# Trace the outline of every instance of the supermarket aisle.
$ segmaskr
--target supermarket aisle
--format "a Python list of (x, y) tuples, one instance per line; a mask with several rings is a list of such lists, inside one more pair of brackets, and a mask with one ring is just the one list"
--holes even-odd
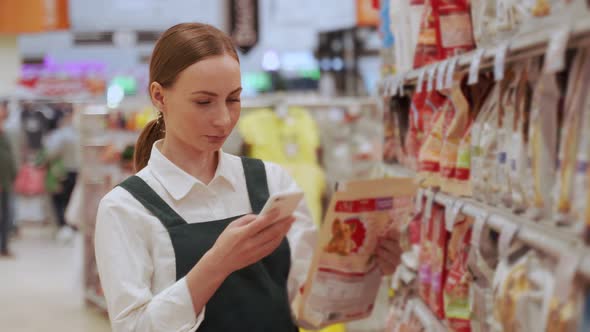
[(82, 295), (81, 264), (79, 260), (80, 251), (72, 245), (63, 245), (55, 242), (52, 235), (53, 230), (47, 227), (43, 228), (36, 226), (23, 229), (19, 239), (15, 239), (10, 245), (15, 257), (11, 259), (0, 259), (0, 330), (13, 332), (46, 331), (81, 332), (106, 332), (110, 330), (106, 316), (91, 308), (85, 307)]

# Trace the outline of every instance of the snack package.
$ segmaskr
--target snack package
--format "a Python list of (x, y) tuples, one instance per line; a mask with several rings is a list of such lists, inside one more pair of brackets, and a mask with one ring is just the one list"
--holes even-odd
[[(558, 223), (571, 225), (580, 218), (573, 206), (576, 200), (574, 196), (574, 182), (576, 177), (577, 165), (577, 153), (579, 148), (582, 128), (582, 120), (585, 101), (590, 82), (590, 56), (588, 49), (580, 49), (576, 55), (570, 74), (568, 81), (568, 90), (565, 103), (565, 112), (563, 125), (561, 131), (560, 147), (558, 157), (557, 180), (555, 188), (555, 218)], [(585, 171), (582, 166), (581, 171)]]
[(471, 140), (470, 159), (471, 166), (470, 175), (470, 188), (475, 199), (483, 200), (484, 186), (484, 174), (483, 170), (484, 160), (484, 151), (482, 146), (483, 140), (482, 140), (484, 132), (483, 129), (488, 120), (492, 116), (499, 98), (500, 84), (495, 84), (489, 96), (486, 100), (471, 127), (470, 131), (471, 135), (470, 140)]
[(432, 113), (435, 115), (432, 128), (428, 128), (425, 123), (425, 130), (429, 130), (427, 135), (420, 149), (418, 157), (418, 170), (417, 181), (424, 187), (438, 186), (440, 183), (439, 179), (440, 163), (440, 155), (443, 143), (443, 137), (446, 129), (449, 125), (453, 117), (454, 111), (453, 105), (448, 99), (444, 98), (438, 93), (432, 93), (426, 101), (425, 107), (432, 109)]
[(444, 283), (446, 279), (446, 267), (447, 249), (448, 235), (445, 226), (445, 220), (444, 207), (437, 205), (434, 206), (432, 220), (432, 232), (430, 257), (431, 261), (430, 267), (431, 271), (431, 283), (430, 294), (428, 303), (432, 311), (439, 319), (445, 318), (443, 294)]
[(460, 214), (455, 222), (451, 236), (448, 244), (447, 257), (447, 277), (444, 288), (444, 302), (445, 316), (452, 332), (471, 332), (471, 327), (470, 319), (471, 313), (469, 303), (469, 289), (472, 281), (467, 268), (467, 263), (471, 239), (471, 233), (472, 219)]
[(435, 215), (442, 215), (444, 212), (440, 206), (435, 205), (431, 202), (427, 202), (425, 208), (422, 220), (419, 258), (418, 279), (418, 290), (420, 297), (425, 301), (423, 302), (428, 303), (430, 299), (432, 280), (432, 266), (434, 251), (434, 243), (432, 242), (434, 229), (434, 224), (433, 222)]
[(405, 202), (416, 194), (417, 188), (412, 179), (402, 178), (391, 178), (349, 183), (346, 187), (347, 191), (334, 193), (321, 229), (317, 248), (302, 292), (296, 295), (295, 314), (297, 319), (304, 321), (316, 328), (320, 328), (336, 323), (361, 319), (370, 315), (381, 283), (381, 274), (375, 258), (375, 252), (378, 237), (385, 233), (391, 225), (390, 210), (395, 207), (400, 199)]
[(441, 190), (449, 193), (456, 176), (456, 168), (460, 141), (465, 135), (470, 124), (471, 119), (469, 113), (469, 104), (464, 94), (461, 85), (456, 85), (451, 91), (449, 98), (452, 105), (449, 109), (453, 111), (453, 117), (448, 127), (445, 132), (444, 140), (440, 156), (440, 180)]
[(590, 331), (590, 292), (586, 291), (584, 296), (585, 298), (583, 305), (583, 311), (581, 315), (581, 319), (579, 323), (577, 332), (585, 332)]
[(475, 47), (471, 17), (470, 4), (470, 0), (433, 0), (433, 11), (437, 12), (436, 16), (440, 27), (436, 30), (440, 33), (440, 46), (442, 50), (442, 59), (444, 59), (464, 53), (471, 50)]
[(575, 254), (569, 253), (564, 253), (556, 260), (551, 262), (552, 283), (544, 285), (545, 303), (542, 314), (545, 319), (545, 323), (543, 327), (543, 331), (577, 332), (578, 327), (583, 320), (582, 317), (584, 309), (584, 285), (576, 279), (576, 275), (578, 264), (580, 257)]
[(495, 2), (494, 0), (471, 0), (471, 10), (473, 25), (473, 30), (475, 42), (478, 47), (484, 47), (492, 44), (495, 38), (495, 26), (494, 22), (496, 13)]
[(420, 31), (420, 21), (423, 14), (424, 4), (424, 0), (390, 0), (391, 31), (393, 32), (395, 43), (394, 51), (395, 55), (395, 68), (400, 72), (411, 70), (413, 66), (413, 59), (418, 39), (418, 35)]
[(469, 289), (469, 304), (472, 312), (471, 325), (472, 332), (487, 332), (492, 331), (488, 320), (493, 314), (493, 283), (495, 270), (499, 259), (496, 233), (485, 226), (482, 220), (476, 218), (473, 223), (470, 252), (469, 251), (468, 262), (469, 279), (473, 280)]
[[(479, 160), (477, 165), (478, 169), (473, 183), (474, 197), (490, 204), (494, 205), (497, 203), (495, 199), (498, 191), (497, 175), (496, 175), (499, 156), (497, 152), (499, 143), (498, 139), (500, 110), (501, 108), (501, 102), (503, 94), (500, 88), (498, 96), (492, 94), (489, 109), (485, 111), (490, 113), (481, 126), (479, 139), (477, 142), (477, 150)], [(474, 165), (471, 170), (475, 170), (476, 166)]]
[(581, 134), (576, 159), (576, 170), (574, 178), (574, 202), (573, 207), (575, 219), (574, 221), (574, 230), (580, 235), (584, 234), (586, 226), (586, 218), (588, 206), (588, 196), (590, 196), (590, 169), (589, 165), (590, 159), (590, 98), (587, 97), (582, 111), (583, 112), (581, 128)]
[(422, 15), (416, 48), (414, 56), (414, 68), (418, 68), (442, 59), (441, 48), (439, 19), (438, 13), (435, 9), (434, 5), (436, 0), (425, 0)]
[(557, 148), (558, 116), (560, 100), (560, 92), (554, 75), (547, 74), (541, 76), (536, 83), (532, 102), (528, 135), (527, 156), (529, 161), (527, 167), (526, 176), (532, 176), (525, 189), (526, 196), (525, 200), (528, 208), (526, 212), (529, 217), (536, 220), (547, 218), (551, 215), (552, 201), (551, 191), (554, 187), (556, 170), (555, 166), (557, 158)]
[(511, 187), (509, 173), (508, 152), (512, 147), (511, 142), (515, 119), (517, 111), (516, 109), (518, 84), (522, 73), (520, 69), (516, 69), (516, 71), (508, 71), (504, 80), (507, 84), (502, 98), (500, 107), (498, 108), (497, 139), (498, 143), (497, 148), (497, 157), (495, 170), (493, 170), (495, 180), (491, 183), (493, 191), (493, 198), (491, 202), (500, 203), (507, 207), (511, 207)]
[(409, 129), (406, 135), (404, 147), (407, 155), (407, 162), (409, 167), (414, 170), (418, 170), (418, 157), (420, 148), (425, 137), (426, 125), (430, 126), (433, 116), (432, 112), (433, 112), (432, 108), (426, 106), (426, 102), (427, 94), (424, 88), (423, 91), (414, 93), (410, 107), (409, 120)]

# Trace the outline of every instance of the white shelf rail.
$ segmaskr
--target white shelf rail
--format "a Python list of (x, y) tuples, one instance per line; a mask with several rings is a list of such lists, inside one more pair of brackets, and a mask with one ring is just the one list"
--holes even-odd
[(578, 274), (586, 280), (590, 280), (590, 248), (585, 245), (580, 237), (559, 228), (540, 223), (536, 223), (524, 217), (515, 215), (506, 210), (481, 203), (471, 199), (455, 197), (444, 193), (427, 190), (425, 193), (427, 197), (434, 194), (434, 201), (448, 208), (453, 206), (459, 201), (462, 205), (461, 213), (475, 218), (482, 217), (486, 218), (486, 225), (495, 231), (502, 232), (506, 224), (512, 224), (518, 228), (516, 238), (531, 247), (557, 259), (567, 256), (579, 258), (579, 264), (577, 268)]

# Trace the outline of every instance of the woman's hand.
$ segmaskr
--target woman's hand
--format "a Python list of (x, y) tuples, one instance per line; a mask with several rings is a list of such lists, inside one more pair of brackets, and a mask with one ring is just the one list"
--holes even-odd
[(401, 258), (402, 250), (399, 244), (399, 240), (400, 236), (399, 231), (395, 225), (392, 225), (383, 236), (379, 236), (376, 250), (377, 262), (383, 275), (392, 275), (399, 263)]
[(210, 251), (211, 256), (219, 263), (224, 272), (228, 275), (233, 272), (253, 264), (271, 254), (280, 244), (288, 232), (295, 218), (291, 217), (274, 222), (278, 214), (275, 210), (270, 213), (263, 216), (247, 215), (236, 220), (229, 225), (219, 237)]

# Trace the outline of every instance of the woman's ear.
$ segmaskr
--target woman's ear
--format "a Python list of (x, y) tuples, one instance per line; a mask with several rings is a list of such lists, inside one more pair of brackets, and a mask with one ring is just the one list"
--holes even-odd
[(164, 88), (157, 82), (152, 82), (150, 85), (150, 95), (153, 103), (160, 112), (164, 112), (165, 108), (164, 92)]

